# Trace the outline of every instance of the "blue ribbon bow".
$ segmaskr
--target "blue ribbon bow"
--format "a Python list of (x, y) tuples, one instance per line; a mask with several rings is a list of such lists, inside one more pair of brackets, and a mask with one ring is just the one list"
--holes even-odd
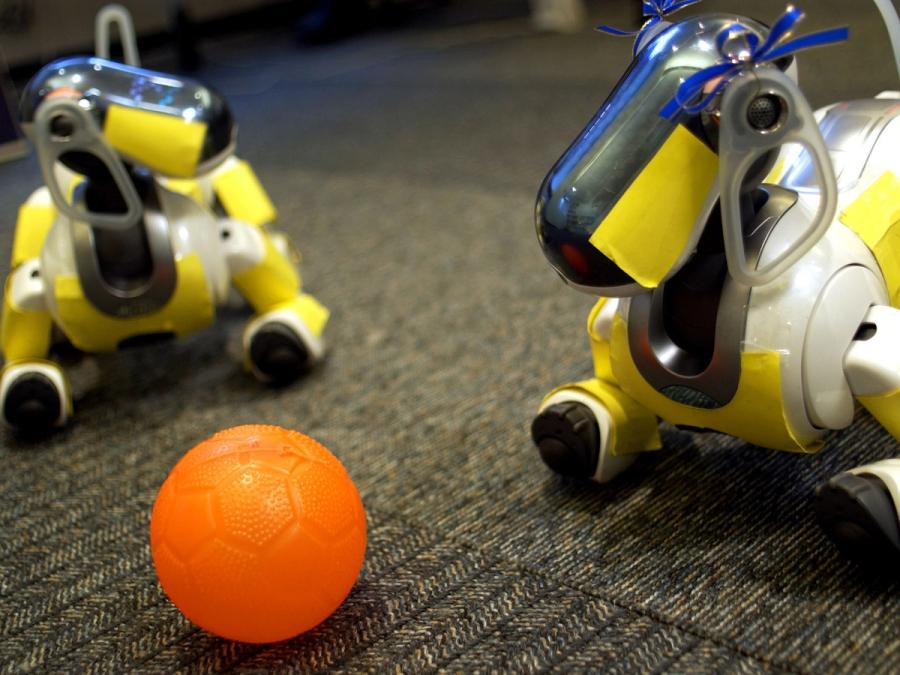
[(637, 36), (634, 45), (634, 54), (637, 55), (637, 49), (644, 35), (654, 26), (663, 21), (665, 17), (683, 8), (697, 3), (702, 0), (642, 0), (643, 17), (649, 17), (638, 31), (625, 31), (606, 25), (597, 26), (597, 30), (616, 36), (623, 37)]
[[(719, 63), (699, 71), (685, 80), (679, 87), (675, 95), (660, 112), (661, 116), (671, 119), (680, 111), (695, 114), (707, 108), (733, 78), (746, 69), (751, 69), (758, 65), (771, 62), (804, 49), (833, 44), (849, 39), (849, 31), (847, 27), (826, 30), (790, 40), (795, 25), (804, 17), (804, 12), (790, 5), (773, 26), (765, 42), (760, 43), (758, 36), (741, 23), (733, 23), (721, 31), (716, 38), (716, 46), (723, 59)], [(725, 47), (733, 38), (744, 38), (747, 48), (738, 54), (725, 52)], [(715, 85), (704, 96), (704, 89), (710, 84)], [(699, 102), (691, 104), (699, 96), (703, 96)]]

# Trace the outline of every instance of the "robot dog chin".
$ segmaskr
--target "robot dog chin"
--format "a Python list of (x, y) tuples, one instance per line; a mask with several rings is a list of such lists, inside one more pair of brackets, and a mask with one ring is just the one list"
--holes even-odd
[(234, 156), (236, 128), (224, 99), (201, 83), (94, 57), (61, 58), (43, 68), (26, 87), (21, 106), (22, 125), (35, 145), (45, 184), (31, 195), (19, 211), (9, 276), (5, 288), (0, 344), (6, 361), (0, 380), (0, 407), (5, 423), (17, 430), (40, 431), (65, 424), (73, 410), (65, 374), (48, 356), (55, 327), (80, 351), (105, 352), (156, 338), (186, 335), (212, 324), (216, 306), (225, 303), (232, 283), (256, 311), (242, 335), (246, 365), (261, 381), (283, 383), (298, 377), (323, 356), (322, 334), (329, 311), (301, 288), (296, 253), (285, 236), (266, 228), (276, 217), (275, 209), (248, 164)]
[[(873, 99), (836, 104), (813, 113), (796, 83), (793, 53), (846, 38), (845, 28), (789, 39), (801, 13), (792, 7), (771, 27), (733, 15), (707, 14), (671, 24), (664, 15), (691, 3), (645, 2), (651, 17), (636, 39), (634, 61), (605, 103), (544, 179), (536, 205), (537, 235), (546, 256), (567, 284), (601, 297), (587, 320), (596, 377), (557, 388), (544, 399), (531, 431), (544, 462), (560, 474), (607, 482), (627, 467), (638, 453), (660, 448), (659, 420), (688, 428), (720, 431), (764, 447), (810, 453), (819, 450), (828, 431), (849, 427), (859, 402), (896, 438), (900, 438), (900, 220), (900, 93), (884, 93)], [(818, 489), (816, 502), (820, 525), (847, 554), (896, 566), (900, 560), (900, 459), (889, 459), (837, 475)]]

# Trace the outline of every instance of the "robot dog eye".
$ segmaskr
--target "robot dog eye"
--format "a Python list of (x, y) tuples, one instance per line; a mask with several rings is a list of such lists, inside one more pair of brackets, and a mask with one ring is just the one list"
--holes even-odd
[(771, 132), (778, 128), (784, 120), (787, 110), (786, 102), (779, 97), (771, 94), (764, 94), (753, 99), (747, 108), (747, 120), (753, 130), (764, 132)]
[(50, 122), (50, 131), (55, 140), (67, 140), (75, 133), (75, 123), (72, 118), (65, 114), (60, 114), (53, 117)]

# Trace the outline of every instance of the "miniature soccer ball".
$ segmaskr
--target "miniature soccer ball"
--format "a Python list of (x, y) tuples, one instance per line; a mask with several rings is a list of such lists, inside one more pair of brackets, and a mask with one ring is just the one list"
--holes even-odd
[(229, 639), (259, 643), (286, 639), (313, 628), (336, 610), (350, 592), (362, 566), (366, 542), (365, 516), (359, 494), (340, 461), (320, 444), (305, 435), (274, 426), (250, 425), (223, 430), (193, 448), (178, 462), (160, 489), (152, 512), (150, 537), (153, 560), (164, 592), (189, 620), (210, 632)]

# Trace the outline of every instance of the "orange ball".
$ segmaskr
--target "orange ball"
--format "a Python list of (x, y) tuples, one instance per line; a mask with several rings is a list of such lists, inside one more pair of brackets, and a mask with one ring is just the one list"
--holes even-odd
[(365, 515), (357, 490), (340, 461), (318, 442), (300, 433), (273, 426), (249, 425), (223, 430), (191, 449), (176, 465), (162, 485), (152, 511), (150, 537), (153, 561), (163, 590), (189, 620), (208, 631), (225, 638), (256, 643), (284, 640), (314, 627), (328, 617), (348, 595), (361, 569), (366, 545)]

